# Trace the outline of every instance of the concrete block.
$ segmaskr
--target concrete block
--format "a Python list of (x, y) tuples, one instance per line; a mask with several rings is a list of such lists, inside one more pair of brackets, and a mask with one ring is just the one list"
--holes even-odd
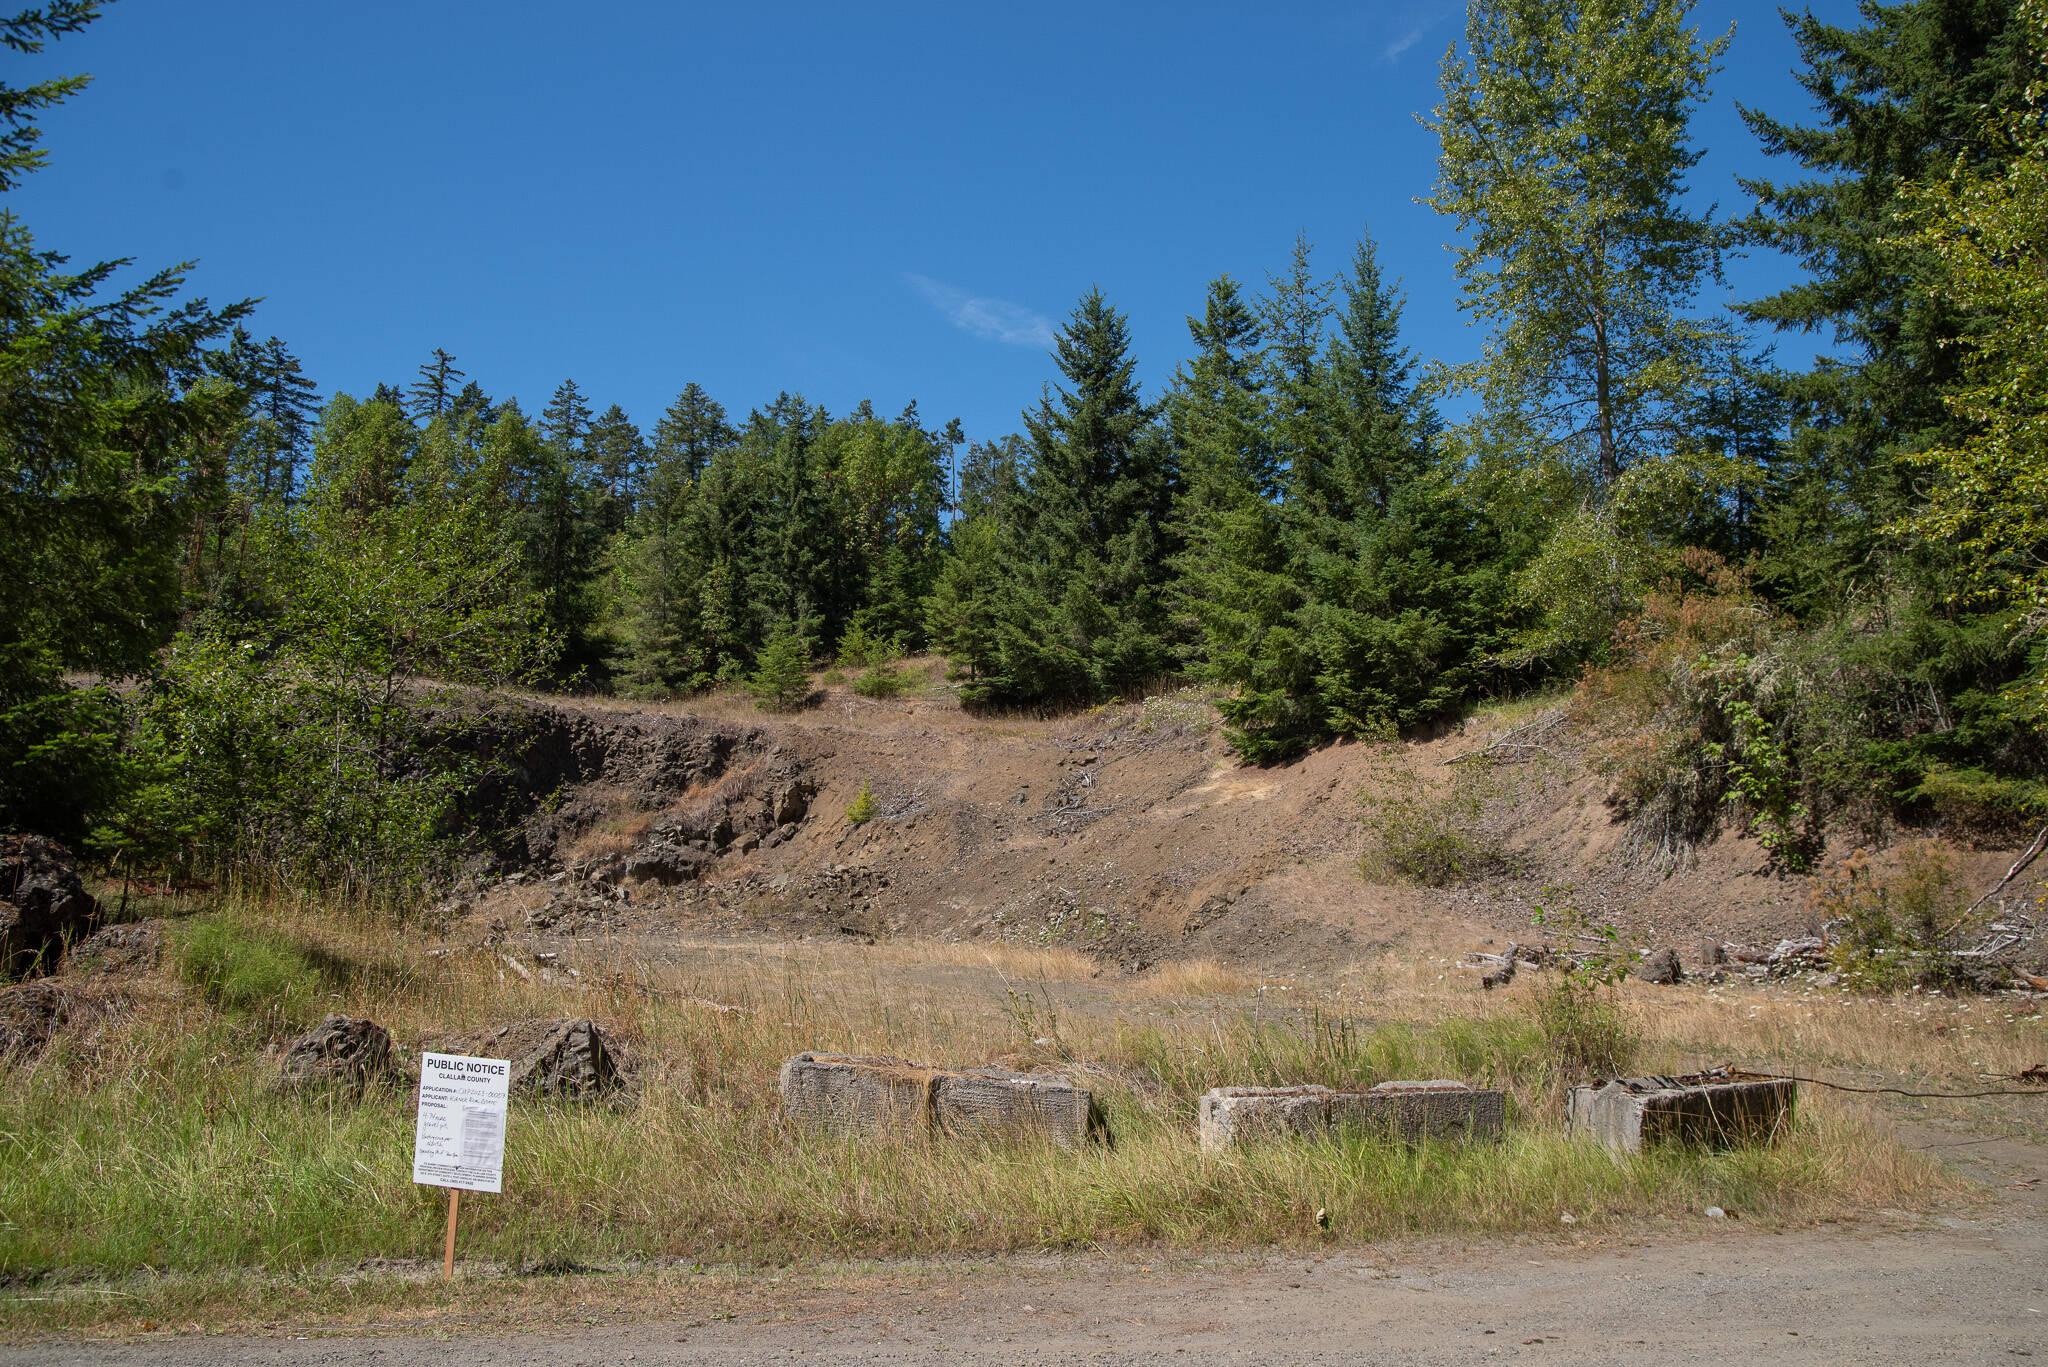
[(868, 1134), (932, 1134), (967, 1139), (1010, 1139), (1044, 1136), (1070, 1149), (1108, 1134), (1091, 1092), (1052, 1075), (1020, 1073), (1000, 1068), (951, 1069), (925, 1066), (894, 1059), (805, 1052), (785, 1061), (779, 1077), (783, 1114), (794, 1122), (837, 1133)]
[(1266, 1140), (1299, 1137), (1329, 1138), (1346, 1129), (1358, 1129), (1407, 1142), (1422, 1140), (1498, 1140), (1504, 1130), (1504, 1095), (1500, 1091), (1475, 1089), (1456, 1081), (1388, 1081), (1368, 1090), (1337, 1090), (1317, 1085), (1277, 1088), (1216, 1088), (1202, 1096), (1198, 1108), (1199, 1139), (1203, 1151), (1220, 1152), (1239, 1145)]
[(1570, 1130), (1575, 1136), (1597, 1142), (1618, 1153), (1636, 1153), (1648, 1144), (1676, 1142), (1722, 1146), (1768, 1142), (1792, 1118), (1796, 1107), (1797, 1082), (1775, 1079), (1746, 1079), (1734, 1074), (1712, 1073), (1675, 1077), (1654, 1076), (1611, 1080), (1573, 1088), (1568, 1108)]

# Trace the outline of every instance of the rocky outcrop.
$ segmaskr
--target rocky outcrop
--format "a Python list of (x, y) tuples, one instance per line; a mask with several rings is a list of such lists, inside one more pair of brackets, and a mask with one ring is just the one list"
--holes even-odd
[(504, 1059), (511, 1061), (510, 1088), (515, 1092), (576, 1100), (596, 1099), (622, 1090), (631, 1080), (631, 1065), (614, 1036), (598, 1023), (587, 1019), (526, 1020), (476, 1032), (430, 1038), (422, 1044), (422, 1051)]
[(97, 901), (85, 890), (69, 851), (62, 845), (39, 835), (0, 835), (0, 975), (17, 977), (54, 970), (67, 942), (85, 937), (95, 925), (100, 911)]
[(105, 926), (83, 940), (72, 945), (62, 962), (66, 972), (107, 975), (141, 973), (153, 970), (161, 960), (164, 944), (163, 921), (155, 919)]
[(39, 980), (0, 988), (0, 1064), (21, 1062), (38, 1054), (61, 1028), (81, 1026), (113, 1017), (125, 1007), (126, 998), (101, 996), (55, 981)]
[(316, 1028), (294, 1041), (285, 1054), (280, 1072), (280, 1082), (286, 1086), (303, 1087), (338, 1085), (359, 1089), (386, 1076), (391, 1068), (391, 1040), (388, 1032), (371, 1020), (331, 1014)]
[(1635, 976), (1645, 982), (1660, 985), (1675, 985), (1683, 980), (1683, 970), (1676, 951), (1668, 947), (1654, 951), (1646, 956), (1635, 970)]
[(811, 780), (790, 775), (784, 765), (771, 765), (765, 770), (733, 775), (696, 800), (652, 826), (646, 844), (625, 861), (626, 878), (668, 884), (698, 880), (721, 855), (774, 847), (791, 837), (808, 814), (817, 789)]

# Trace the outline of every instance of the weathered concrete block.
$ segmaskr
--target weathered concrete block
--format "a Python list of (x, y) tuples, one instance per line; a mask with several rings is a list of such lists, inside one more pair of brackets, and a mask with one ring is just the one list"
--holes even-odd
[(1715, 1073), (1675, 1077), (1653, 1076), (1613, 1080), (1574, 1087), (1568, 1103), (1570, 1132), (1620, 1153), (1638, 1153), (1647, 1144), (1679, 1142), (1721, 1146), (1767, 1142), (1793, 1117), (1796, 1101), (1797, 1082), (1775, 1079), (1745, 1079), (1735, 1075)]
[(1337, 1090), (1317, 1085), (1278, 1088), (1216, 1088), (1202, 1096), (1198, 1108), (1199, 1139), (1203, 1151), (1216, 1152), (1251, 1142), (1291, 1137), (1331, 1137), (1335, 1132), (1352, 1127), (1408, 1142), (1423, 1140), (1498, 1140), (1504, 1129), (1504, 1094), (1496, 1090), (1474, 1089), (1454, 1080), (1388, 1081), (1368, 1090)]
[(778, 1077), (784, 1116), (799, 1123), (844, 1134), (941, 1134), (962, 1138), (1016, 1138), (1044, 1136), (1068, 1148), (1108, 1135), (1091, 1093), (1055, 1076), (1019, 1073), (999, 1068), (953, 1069), (930, 1067), (893, 1059), (806, 1052), (786, 1060)]

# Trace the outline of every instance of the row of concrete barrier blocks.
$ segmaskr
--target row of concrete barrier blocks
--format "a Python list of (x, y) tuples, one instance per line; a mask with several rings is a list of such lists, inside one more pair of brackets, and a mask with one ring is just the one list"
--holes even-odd
[[(995, 1068), (949, 1069), (914, 1064), (902, 1060), (807, 1052), (786, 1060), (779, 1079), (784, 1114), (793, 1121), (840, 1133), (925, 1133), (965, 1138), (1047, 1137), (1069, 1148), (1110, 1137), (1092, 1092), (1061, 1077)], [(1505, 1094), (1450, 1080), (1386, 1082), (1367, 1090), (1340, 1090), (1316, 1085), (1276, 1088), (1212, 1088), (1197, 1104), (1201, 1149), (1214, 1152), (1273, 1139), (1331, 1137), (1350, 1130), (1407, 1141), (1497, 1142), (1505, 1130)], [(1731, 1144), (1768, 1141), (1792, 1118), (1797, 1084), (1784, 1080), (1650, 1077), (1618, 1080), (1574, 1088), (1568, 1108), (1572, 1133), (1624, 1153), (1658, 1141)]]

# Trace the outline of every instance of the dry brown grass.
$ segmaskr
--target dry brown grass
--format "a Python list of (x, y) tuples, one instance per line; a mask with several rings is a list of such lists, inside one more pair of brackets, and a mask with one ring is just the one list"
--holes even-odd
[[(984, 944), (700, 942), (655, 955), (621, 943), (580, 942), (571, 974), (521, 976), (493, 950), (426, 945), (379, 919), (300, 904), (246, 901), (220, 908), (238, 926), (303, 954), (316, 988), (295, 1010), (373, 1016), (402, 1041), (519, 1017), (592, 1016), (616, 1030), (641, 1072), (625, 1109), (520, 1103), (509, 1136), (507, 1194), (478, 1201), (464, 1240), (467, 1256), (597, 1259), (677, 1255), (746, 1262), (1126, 1244), (1215, 1249), (1442, 1234), (1553, 1231), (1561, 1203), (1578, 1213), (1581, 1231), (1623, 1227), (1716, 1203), (1767, 1224), (1933, 1201), (1953, 1187), (1933, 1164), (1894, 1145), (1859, 1104), (1809, 1092), (1796, 1130), (1772, 1148), (1723, 1154), (1676, 1151), (1619, 1164), (1562, 1136), (1556, 1078), (1517, 988), (1488, 995), (1452, 964), (1385, 958), (1319, 983), (1255, 980), (1203, 961), (1122, 979), (1070, 950)], [(439, 1198), (410, 1184), (410, 1095), (397, 1089), (357, 1101), (275, 1095), (267, 1053), (298, 1023), (258, 1009), (217, 1010), (165, 970), (115, 1036), (63, 1043), (35, 1065), (0, 1078), (0, 1273), (28, 1276), (57, 1265), (121, 1272), (144, 1263), (208, 1274), (250, 1265), (289, 1270), (372, 1256), (410, 1256), (433, 1243)], [(1034, 1145), (961, 1147), (919, 1140), (853, 1144), (788, 1131), (776, 1118), (775, 1067), (807, 1047), (963, 1064), (1003, 1058), (1068, 1069), (1099, 1093), (1118, 1138), (1115, 1148), (1076, 1155)], [(1756, 1066), (1875, 1060), (1934, 1071), (2023, 1055), (2040, 1034), (2006, 1021), (1964, 1044), (1927, 1026), (1935, 1008), (1909, 1002), (1824, 1007), (1799, 992), (1629, 988), (1623, 1004), (1649, 1035), (1647, 1066), (1668, 1071), (1732, 1056)], [(1507, 1087), (1516, 1124), (1504, 1145), (1404, 1150), (1370, 1142), (1276, 1147), (1215, 1159), (1193, 1148), (1193, 1100), (1217, 1082), (1369, 1082), (1392, 1076), (1453, 1076)]]
[(1259, 980), (1211, 958), (1168, 961), (1129, 981), (1127, 988), (1132, 994), (1150, 998), (1198, 998), (1240, 996), (1251, 992), (1258, 986)]

